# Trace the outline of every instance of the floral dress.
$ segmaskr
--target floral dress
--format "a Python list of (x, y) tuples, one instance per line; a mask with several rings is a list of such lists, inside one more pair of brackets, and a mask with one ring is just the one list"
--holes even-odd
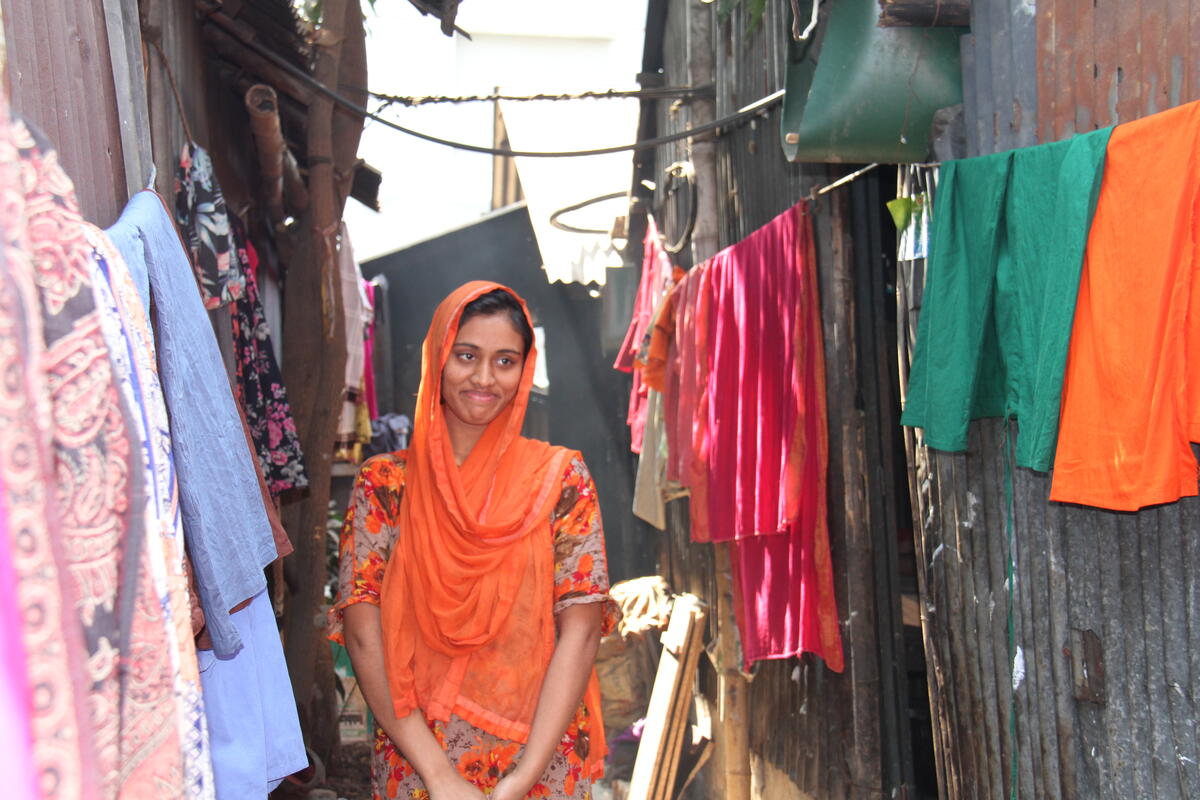
[[(330, 613), (330, 639), (343, 644), (342, 613), (347, 606), (365, 601), (379, 606), (387, 559), (399, 534), (398, 521), (406, 467), (404, 451), (374, 457), (363, 464), (351, 497), (340, 541), (339, 598)], [(554, 614), (573, 604), (604, 602), (603, 633), (613, 630), (620, 613), (608, 593), (608, 573), (599, 509), (594, 483), (582, 459), (574, 458), (564, 472), (560, 499), (550, 518), (555, 548)], [(436, 721), (430, 724), (433, 734), (461, 775), (489, 795), (500, 779), (515, 767), (523, 752), (522, 744), (494, 736), (454, 715), (448, 722)], [(590, 800), (592, 787), (583, 770), (593, 724), (581, 702), (540, 781), (531, 790), (526, 797), (571, 800)], [(374, 800), (428, 800), (429, 794), (415, 771), (381, 729), (377, 727), (372, 765)]]

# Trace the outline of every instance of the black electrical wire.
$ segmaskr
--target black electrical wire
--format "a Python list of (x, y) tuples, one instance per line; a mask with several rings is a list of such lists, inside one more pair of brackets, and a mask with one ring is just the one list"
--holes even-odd
[(585, 228), (576, 227), (559, 221), (559, 217), (564, 214), (579, 210), (594, 204), (619, 198), (624, 198), (628, 196), (628, 191), (619, 191), (597, 196), (557, 210), (549, 217), (549, 223), (554, 227), (567, 232), (586, 234), (608, 234), (608, 230)]
[[(408, 128), (381, 117), (338, 93), (255, 40), (245, 40), (237, 37), (240, 42), (281, 69), (349, 111), (416, 138), (456, 149), (494, 156), (544, 158), (581, 157), (651, 149), (661, 145), (707, 133), (762, 113), (781, 99), (781, 95), (770, 98), (767, 102), (760, 102), (728, 116), (682, 131), (624, 145), (576, 151), (523, 151), (474, 145), (442, 138)], [(208, 12), (217, 15), (221, 11), (217, 5)]]

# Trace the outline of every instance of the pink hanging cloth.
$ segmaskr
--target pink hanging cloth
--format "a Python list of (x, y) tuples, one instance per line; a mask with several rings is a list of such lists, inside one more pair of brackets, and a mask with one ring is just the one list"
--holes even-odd
[(708, 355), (711, 336), (708, 315), (711, 297), (709, 262), (703, 262), (689, 271), (678, 285), (674, 313), (673, 335), (668, 348), (667, 377), (664, 394), (667, 447), (666, 479), (688, 489), (691, 496), (691, 539), (696, 542), (711, 541), (708, 525), (707, 425), (708, 421), (706, 393), (709, 369)]
[(812, 652), (822, 657), (830, 669), (840, 672), (844, 666), (834, 593), (827, 520), (826, 476), (828, 448), (823, 341), (811, 216), (802, 202), (709, 261), (707, 282), (710, 371), (703, 398), (707, 432), (693, 456), (707, 464), (708, 533), (713, 541), (731, 541), (731, 556), (741, 599), (743, 648), (747, 662)]
[(648, 388), (643, 381), (641, 371), (635, 369), (635, 362), (652, 327), (655, 312), (673, 282), (673, 269), (669, 256), (661, 246), (661, 239), (653, 218), (649, 218), (644, 241), (644, 254), (641, 277), (635, 300), (632, 318), (614, 364), (616, 370), (632, 374), (633, 378), (627, 420), (631, 433), (631, 451), (637, 454), (641, 453), (648, 408)]

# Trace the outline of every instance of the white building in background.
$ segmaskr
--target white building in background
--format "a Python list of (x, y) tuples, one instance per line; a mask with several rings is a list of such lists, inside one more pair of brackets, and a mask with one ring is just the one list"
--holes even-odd
[[(608, 0), (602, 3), (568, 0), (465, 0), (456, 20), (474, 39), (443, 37), (434, 18), (423, 16), (403, 0), (379, 0), (367, 15), (370, 89), (400, 96), (487, 95), (497, 88), (515, 94), (635, 88), (643, 43), (646, 0)], [(364, 261), (473, 221), (491, 210), (492, 157), (425, 142), (368, 120), (358, 154), (383, 172), (379, 214), (351, 201), (345, 215), (357, 256)], [(627, 189), (631, 178), (631, 154), (569, 159), (518, 159), (518, 170), (549, 278), (603, 282), (603, 266), (620, 264), (607, 248), (607, 238), (562, 233), (547, 225), (552, 211), (594, 196)], [(506, 103), (501, 106), (514, 150), (577, 150), (629, 143), (636, 135), (637, 100), (577, 100), (566, 102)], [(491, 147), (495, 107), (485, 102), (453, 105), (393, 106), (382, 113), (401, 125), (447, 139)], [(619, 201), (572, 214), (571, 225), (607, 229), (623, 207)]]

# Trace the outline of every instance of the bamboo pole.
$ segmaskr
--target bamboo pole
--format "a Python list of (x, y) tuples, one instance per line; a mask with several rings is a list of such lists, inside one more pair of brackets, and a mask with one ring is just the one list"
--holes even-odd
[(287, 201), (287, 207), (295, 214), (307, 207), (309, 200), (308, 192), (299, 173), (295, 158), (283, 138), (280, 119), (278, 98), (273, 88), (264, 84), (255, 84), (245, 92), (245, 104), (251, 120), (251, 125), (256, 143), (268, 211), (273, 225), (279, 226), (285, 219), (285, 196)]

